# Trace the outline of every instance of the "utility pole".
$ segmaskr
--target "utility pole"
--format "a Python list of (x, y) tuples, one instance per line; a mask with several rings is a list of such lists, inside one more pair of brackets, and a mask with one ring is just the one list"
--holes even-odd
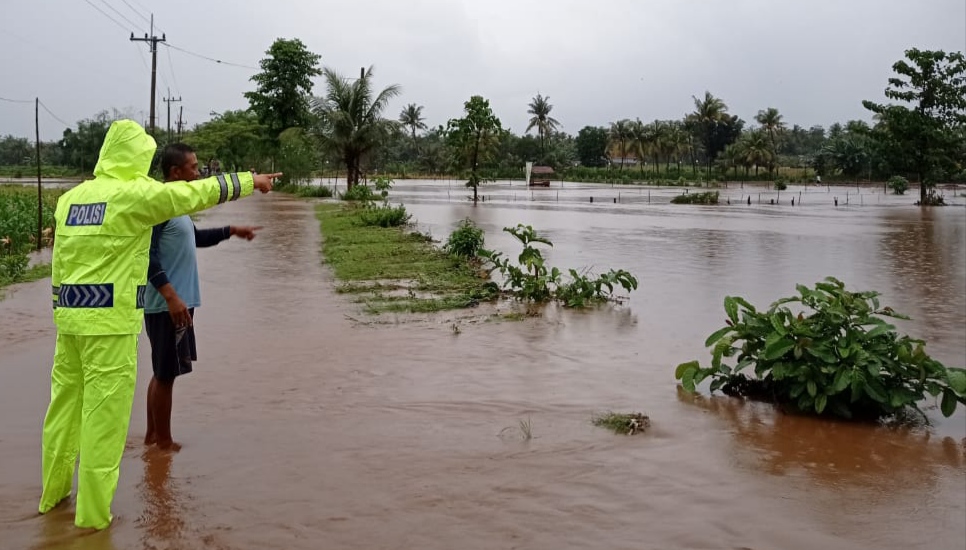
[(168, 139), (169, 143), (172, 139), (171, 122), (171, 102), (181, 102), (182, 100), (180, 96), (176, 99), (170, 95), (170, 89), (168, 89), (168, 97), (163, 98), (163, 100), (167, 105), (167, 127)]
[(179, 106), (179, 112), (177, 124), (178, 140), (181, 141), (182, 137), (182, 131), (184, 123), (183, 116), (183, 106)]
[(43, 211), (42, 187), (41, 176), (41, 148), (39, 136), (39, 96), (35, 100), (35, 128), (37, 164), (37, 182), (38, 204), (37, 244), (37, 251), (42, 250)]
[(157, 63), (157, 44), (160, 42), (165, 42), (166, 38), (164, 33), (160, 39), (154, 35), (153, 26), (153, 14), (152, 12), (150, 22), (151, 36), (146, 35), (142, 38), (135, 38), (132, 31), (130, 41), (140, 41), (149, 43), (152, 56), (151, 88), (150, 119), (150, 130), (152, 134), (155, 130), (155, 107), (155, 99)]

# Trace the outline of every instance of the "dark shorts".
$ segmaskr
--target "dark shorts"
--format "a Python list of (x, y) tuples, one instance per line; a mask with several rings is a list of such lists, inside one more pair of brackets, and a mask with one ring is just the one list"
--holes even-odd
[[(172, 381), (178, 376), (190, 373), (192, 369), (192, 361), (197, 361), (197, 355), (193, 325), (179, 331), (175, 326), (168, 311), (159, 313), (145, 314), (145, 324), (146, 332), (151, 343), (153, 372), (156, 379), (165, 382)], [(193, 319), (193, 308), (189, 308), (189, 312)]]

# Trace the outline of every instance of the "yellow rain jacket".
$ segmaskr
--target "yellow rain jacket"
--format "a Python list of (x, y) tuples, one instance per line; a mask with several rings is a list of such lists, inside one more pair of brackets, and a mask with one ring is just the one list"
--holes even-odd
[(38, 511), (45, 513), (70, 495), (75, 463), (80, 456), (75, 524), (80, 527), (104, 529), (113, 521), (110, 508), (117, 485), (119, 466), (127, 436), (137, 372), (137, 339), (143, 323), (143, 302), (152, 227), (160, 222), (253, 194), (254, 183), (250, 173), (229, 174), (191, 182), (172, 182), (163, 184), (147, 177), (157, 144), (136, 122), (125, 120), (113, 122), (103, 144), (93, 178), (66, 192), (58, 201), (52, 264), (52, 293), (57, 340), (51, 379), (51, 399), (43, 427), (43, 493)]

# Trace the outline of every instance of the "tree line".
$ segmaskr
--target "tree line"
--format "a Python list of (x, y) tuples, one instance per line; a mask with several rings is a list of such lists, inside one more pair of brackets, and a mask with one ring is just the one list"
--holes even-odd
[[(617, 180), (751, 180), (831, 178), (848, 180), (883, 179), (900, 174), (920, 183), (924, 204), (930, 188), (940, 181), (966, 181), (966, 60), (963, 53), (911, 49), (895, 64), (884, 95), (888, 103), (866, 100), (861, 103), (872, 115), (872, 124), (857, 119), (829, 127), (789, 125), (776, 107), (762, 108), (750, 123), (729, 112), (726, 102), (709, 91), (693, 98), (694, 110), (675, 120), (621, 119), (602, 126), (586, 126), (573, 135), (563, 132), (549, 98), (538, 93), (528, 105), (529, 123), (521, 136), (504, 127), (484, 96), (473, 96), (464, 104), (464, 112), (444, 125), (427, 127), (421, 104), (408, 103), (396, 117), (388, 112), (388, 103), (402, 92), (397, 84), (378, 89), (371, 67), (350, 78), (320, 64), (320, 56), (308, 50), (299, 39), (279, 39), (271, 45), (252, 80), (256, 89), (246, 94), (248, 109), (213, 113), (211, 120), (197, 125), (182, 138), (197, 148), (200, 160), (217, 159), (225, 169), (281, 169), (294, 184), (320, 173), (342, 174), (352, 186), (374, 172), (399, 176), (462, 176), (472, 188), (491, 178), (521, 178), (525, 162), (551, 166), (564, 177)], [(65, 131), (60, 141), (42, 144), (42, 162), (90, 172), (111, 119), (106, 111)], [(0, 166), (29, 165), (35, 157), (29, 140), (8, 136), (0, 139)], [(315, 96), (312, 79), (321, 76), (324, 90)]]

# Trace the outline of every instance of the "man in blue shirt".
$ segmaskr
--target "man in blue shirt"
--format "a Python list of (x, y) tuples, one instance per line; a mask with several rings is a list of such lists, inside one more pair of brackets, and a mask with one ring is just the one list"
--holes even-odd
[[(181, 447), (172, 440), (170, 425), (174, 378), (192, 372), (192, 361), (197, 359), (193, 326), (193, 310), (201, 305), (196, 253), (196, 248), (213, 246), (233, 236), (252, 240), (260, 227), (232, 226), (198, 230), (187, 214), (162, 223), (153, 228), (150, 251), (148, 279), (150, 283), (145, 292), (145, 328), (151, 344), (153, 372), (147, 395), (147, 427), (145, 445), (157, 444), (161, 449), (178, 451)], [(188, 145), (177, 143), (166, 146), (161, 155), (161, 167), (165, 182), (174, 181), (193, 181), (199, 178), (199, 167), (195, 151)]]

